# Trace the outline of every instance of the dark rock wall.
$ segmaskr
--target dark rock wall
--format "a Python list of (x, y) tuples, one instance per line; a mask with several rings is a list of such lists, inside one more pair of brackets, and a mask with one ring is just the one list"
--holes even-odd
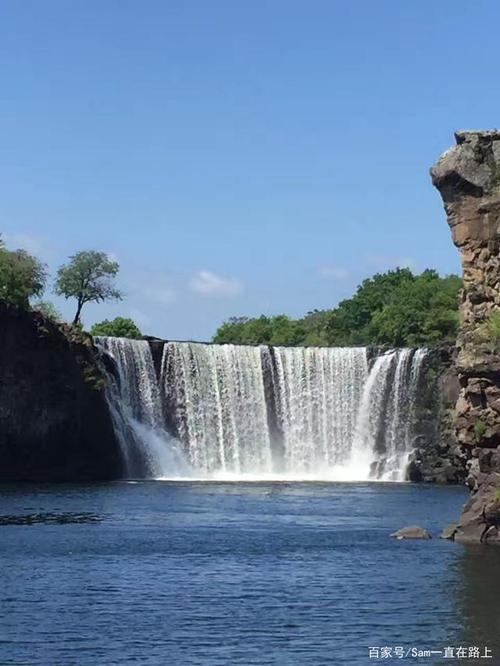
[(431, 170), (432, 180), (442, 197), (454, 243), (460, 251), (463, 270), (463, 287), (460, 306), (461, 328), (458, 338), (456, 365), (460, 383), (460, 391), (455, 410), (456, 439), (471, 457), (467, 482), (474, 493), (464, 511), (456, 538), (464, 540), (478, 540), (489, 520), (493, 526), (500, 467), (496, 450), (500, 443), (500, 359), (498, 351), (484, 333), (485, 324), (493, 312), (500, 312), (500, 131), (469, 131), (455, 134), (457, 145), (445, 153)]
[(91, 338), (82, 336), (72, 340), (56, 326), (38, 314), (10, 309), (0, 305), (0, 481), (71, 481), (118, 479), (122, 472), (121, 456), (103, 391), (105, 381)]
[(409, 479), (415, 482), (454, 484), (464, 483), (467, 473), (468, 453), (457, 443), (454, 431), (454, 412), (460, 389), (458, 376), (454, 367), (452, 349), (443, 348), (434, 350), (427, 355), (421, 376), (421, 384), (418, 388), (414, 430), (416, 434), (414, 443), (415, 449), (408, 471)]

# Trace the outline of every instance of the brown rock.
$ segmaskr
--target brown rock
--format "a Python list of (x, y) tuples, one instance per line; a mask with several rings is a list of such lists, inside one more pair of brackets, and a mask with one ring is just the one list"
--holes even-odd
[(395, 532), (390, 535), (392, 537), (400, 540), (405, 539), (419, 539), (426, 540), (431, 539), (431, 535), (429, 534), (427, 530), (419, 526), (410, 526), (401, 529)]
[(481, 475), (478, 479), (478, 490), (470, 498), (463, 510), (455, 537), (455, 541), (467, 543), (493, 542), (498, 540), (495, 530), (500, 524), (500, 503), (498, 497), (500, 486), (500, 475), (497, 471), (486, 475)]
[(455, 534), (457, 530), (458, 526), (456, 524), (452, 524), (447, 526), (446, 526), (443, 530), (440, 536), (441, 539), (452, 540), (454, 540)]
[(476, 457), (468, 464), (467, 484), (473, 493), (463, 512), (455, 536), (456, 541), (500, 541), (498, 530), (500, 523), (500, 452), (497, 448), (500, 444), (500, 354), (496, 353), (494, 341), (485, 336), (484, 324), (493, 312), (500, 312), (500, 130), (485, 131), (464, 131), (455, 133), (456, 146), (445, 153), (431, 170), (432, 181), (441, 194), (454, 243), (460, 249), (463, 269), (463, 287), (460, 306), (461, 327), (457, 341), (456, 367), (459, 377), (460, 390), (455, 409), (455, 424), (457, 441), (465, 447), (474, 448)]

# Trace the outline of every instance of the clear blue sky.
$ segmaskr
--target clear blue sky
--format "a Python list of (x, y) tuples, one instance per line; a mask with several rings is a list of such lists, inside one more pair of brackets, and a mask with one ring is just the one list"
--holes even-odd
[[(406, 264), (418, 270), (432, 266), (444, 273), (460, 270), (439, 199), (431, 185), (427, 169), (452, 142), (454, 129), (499, 126), (500, 5), (494, 1), (447, 1), (226, 0), (119, 0), (8, 0), (0, 4), (0, 229), (11, 246), (25, 246), (47, 261), (52, 271), (76, 249), (99, 249), (114, 254), (121, 264), (120, 285), (127, 295), (122, 303), (87, 308), (85, 324), (120, 314), (136, 317), (145, 332), (175, 339), (209, 339), (220, 322), (231, 315), (285, 313), (296, 316), (314, 308), (332, 307), (375, 271)], [(74, 304), (56, 301), (69, 317)]]

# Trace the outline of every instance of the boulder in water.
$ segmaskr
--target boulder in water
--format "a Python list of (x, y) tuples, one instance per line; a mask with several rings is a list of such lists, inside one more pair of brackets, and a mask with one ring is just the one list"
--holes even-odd
[(439, 538), (449, 540), (454, 540), (458, 527), (456, 524), (453, 524), (446, 526), (442, 531)]
[(405, 539), (417, 539), (426, 540), (431, 539), (431, 536), (427, 530), (419, 526), (411, 526), (400, 529), (389, 536), (400, 540)]

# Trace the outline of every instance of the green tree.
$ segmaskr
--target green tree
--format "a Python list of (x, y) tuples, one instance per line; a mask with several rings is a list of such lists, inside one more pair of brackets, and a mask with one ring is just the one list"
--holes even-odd
[(415, 279), (411, 271), (406, 268), (398, 268), (382, 274), (377, 274), (363, 281), (352, 298), (341, 301), (336, 309), (330, 311), (329, 321), (326, 326), (326, 336), (328, 343), (341, 346), (350, 345), (370, 344), (375, 342), (374, 333), (371, 329), (372, 320), (375, 314), (392, 301), (395, 290), (407, 286)]
[(279, 315), (270, 319), (270, 330), (271, 334), (266, 342), (273, 345), (283, 346), (292, 345), (300, 345), (304, 343), (305, 335), (305, 330), (301, 322), (292, 319), (284, 315)]
[(390, 302), (374, 313), (370, 327), (371, 338), (375, 343), (392, 346), (408, 346), (435, 345), (442, 342), (450, 342), (454, 340), (458, 327), (458, 292), (462, 282), (456, 275), (441, 279), (435, 271), (427, 270), (408, 283), (394, 289)]
[(241, 344), (246, 323), (250, 321), (250, 319), (246, 317), (231, 317), (228, 321), (223, 323), (218, 329), (213, 339), (214, 342), (221, 344), (228, 343), (237, 344)]
[(299, 322), (304, 332), (304, 336), (302, 344), (306, 346), (327, 346), (328, 344), (327, 326), (329, 322), (331, 314), (331, 310), (317, 310), (317, 309), (307, 313)]
[(314, 310), (298, 320), (281, 315), (275, 317), (243, 318), (234, 318), (223, 324), (216, 333), (213, 342), (230, 342), (240, 344), (258, 344), (334, 346), (372, 345), (391, 346), (434, 346), (442, 342), (453, 342), (458, 328), (458, 295), (461, 285), (461, 279), (453, 275), (441, 278), (435, 270), (426, 270), (417, 276), (406, 268), (399, 268), (365, 279), (351, 298), (341, 301), (336, 308), (329, 310)]
[(29, 302), (30, 298), (41, 295), (45, 288), (47, 277), (46, 266), (36, 258), (24, 250), (8, 251), (0, 238), (0, 300), (11, 306), (25, 308), (29, 308)]
[(117, 317), (111, 321), (106, 319), (93, 325), (90, 332), (94, 336), (100, 336), (121, 337), (134, 339), (138, 339), (142, 337), (142, 333), (131, 318)]
[(112, 261), (104, 252), (90, 251), (81, 251), (70, 257), (70, 262), (59, 268), (55, 285), (55, 292), (59, 295), (63, 295), (66, 299), (74, 297), (77, 301), (77, 308), (73, 322), (74, 326), (79, 323), (82, 309), (87, 302), (101, 302), (109, 300), (121, 300), (122, 294), (114, 285), (114, 280), (119, 270), (119, 263)]

